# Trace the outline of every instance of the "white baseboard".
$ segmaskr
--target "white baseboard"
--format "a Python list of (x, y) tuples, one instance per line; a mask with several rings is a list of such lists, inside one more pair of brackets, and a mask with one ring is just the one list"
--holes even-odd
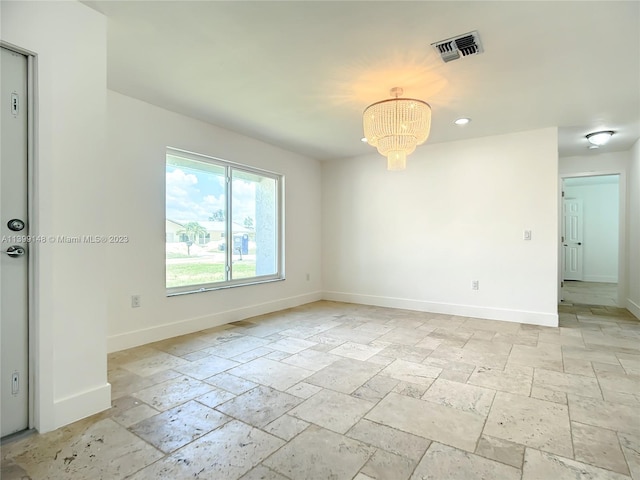
[(324, 292), (323, 299), (329, 300), (378, 306), (453, 315), (530, 324), (553, 327), (558, 327), (558, 313), (534, 312), (455, 304), (438, 303), (416, 300), (336, 292)]
[(626, 308), (637, 318), (640, 319), (640, 305), (630, 299), (627, 299), (627, 304)]
[(270, 313), (317, 301), (322, 300), (322, 292), (318, 291), (293, 297), (286, 298), (226, 311), (214, 313), (209, 315), (188, 319), (177, 322), (115, 335), (108, 337), (107, 346), (109, 353), (150, 343), (181, 335), (187, 334), (256, 316)]
[(618, 278), (617, 276), (595, 275), (585, 275), (583, 279), (583, 281), (588, 282), (611, 283), (618, 283)]
[[(107, 383), (99, 387), (76, 394), (72, 396), (54, 401), (54, 424), (51, 429), (52, 430), (105, 410), (111, 408), (111, 385)], [(45, 433), (45, 431), (40, 431), (40, 433)]]

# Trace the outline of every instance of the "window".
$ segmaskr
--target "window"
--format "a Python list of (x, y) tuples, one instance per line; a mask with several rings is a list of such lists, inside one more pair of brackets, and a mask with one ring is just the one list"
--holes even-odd
[(166, 286), (168, 295), (194, 292), (284, 279), (283, 260), (282, 214), (283, 176), (210, 157), (167, 148), (166, 161)]

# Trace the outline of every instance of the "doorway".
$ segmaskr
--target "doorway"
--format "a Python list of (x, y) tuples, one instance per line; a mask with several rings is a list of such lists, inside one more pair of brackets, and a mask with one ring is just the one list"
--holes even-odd
[(616, 174), (564, 178), (562, 188), (562, 263), (561, 267), (562, 279), (562, 300), (564, 304), (583, 304), (613, 306), (618, 306), (618, 295), (620, 232), (620, 176)]
[(0, 227), (2, 238), (0, 258), (0, 307), (1, 362), (0, 385), (1, 417), (1, 438), (28, 429), (30, 420), (29, 317), (29, 201), (29, 118), (30, 114), (29, 83), (29, 61), (27, 56), (2, 46), (0, 60), (1, 82), (0, 113), (2, 144), (0, 155)]

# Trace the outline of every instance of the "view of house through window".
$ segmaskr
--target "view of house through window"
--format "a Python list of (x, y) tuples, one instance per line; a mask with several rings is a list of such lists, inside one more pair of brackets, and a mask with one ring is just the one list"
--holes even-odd
[(282, 279), (281, 203), (282, 176), (211, 158), (168, 148), (166, 159), (166, 285), (168, 294), (189, 292), (265, 281)]

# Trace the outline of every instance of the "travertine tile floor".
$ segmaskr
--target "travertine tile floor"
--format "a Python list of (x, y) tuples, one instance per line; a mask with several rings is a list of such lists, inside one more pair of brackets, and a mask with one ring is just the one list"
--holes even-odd
[(582, 281), (569, 281), (565, 280), (562, 290), (564, 304), (592, 304), (606, 306), (617, 306), (618, 287), (617, 283), (588, 282)]
[(268, 480), (381, 479), (541, 480), (574, 479), (640, 479), (640, 322), (626, 311), (609, 307), (560, 306), (561, 328), (553, 328), (340, 303), (321, 302), (112, 354), (109, 359), (109, 378), (112, 385), (113, 409), (48, 434), (36, 435), (2, 446), (2, 479), (216, 479)]

